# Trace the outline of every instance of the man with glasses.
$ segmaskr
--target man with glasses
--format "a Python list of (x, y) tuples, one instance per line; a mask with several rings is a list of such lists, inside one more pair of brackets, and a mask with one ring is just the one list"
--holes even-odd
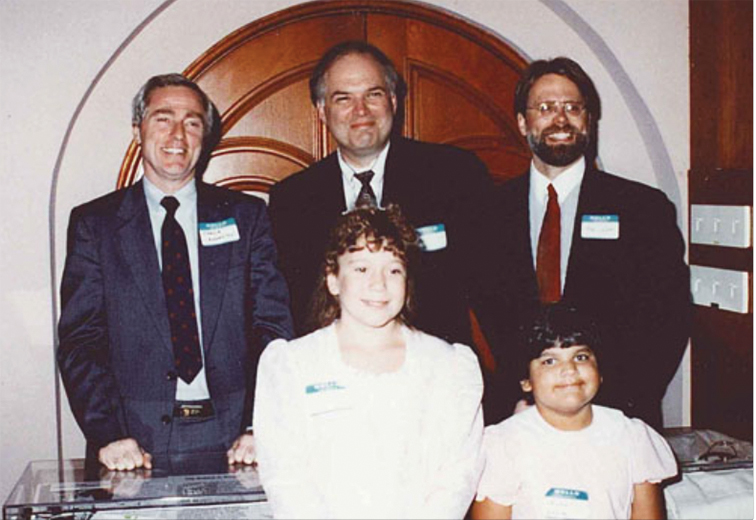
[[(596, 169), (595, 163), (598, 121), (601, 114), (600, 98), (591, 79), (577, 63), (565, 57), (533, 62), (525, 71), (516, 88), (514, 106), (520, 132), (527, 140), (534, 156), (528, 172), (496, 189), (491, 212), (493, 251), (491, 256), (492, 302), (480, 317), (498, 360), (499, 374), (487, 384), (486, 394), (497, 394), (498, 416), (485, 417), (490, 424), (510, 414), (520, 396), (518, 380), (506, 371), (508, 360), (512, 359), (517, 329), (536, 306), (562, 300), (591, 314), (597, 322), (606, 348), (602, 356), (603, 385), (596, 402), (623, 410), (628, 416), (641, 418), (658, 429), (662, 426), (661, 401), (688, 341), (690, 317), (689, 272), (683, 258), (685, 245), (676, 221), (675, 208), (661, 191)], [(564, 385), (555, 391), (569, 391), (570, 376), (566, 373)]]

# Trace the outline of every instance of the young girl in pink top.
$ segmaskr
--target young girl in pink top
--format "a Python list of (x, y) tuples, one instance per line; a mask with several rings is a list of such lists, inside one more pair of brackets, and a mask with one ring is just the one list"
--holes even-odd
[(522, 390), (532, 394), (535, 405), (496, 425), (486, 428), (484, 439), (486, 464), (472, 513), (473, 519), (547, 518), (656, 519), (666, 518), (663, 495), (658, 483), (677, 474), (675, 458), (663, 437), (639, 419), (629, 419), (621, 411), (590, 404), (601, 384), (597, 354), (601, 350), (595, 327), (575, 310), (557, 304), (543, 309), (524, 339), (522, 367), (526, 369), (521, 381)]

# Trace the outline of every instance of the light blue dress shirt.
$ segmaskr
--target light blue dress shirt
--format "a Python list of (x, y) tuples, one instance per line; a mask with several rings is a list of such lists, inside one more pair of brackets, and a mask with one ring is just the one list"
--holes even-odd
[[(209, 399), (210, 395), (207, 383), (205, 370), (204, 349), (202, 345), (202, 329), (200, 300), (199, 253), (197, 211), (197, 194), (195, 182), (191, 181), (173, 195), (179, 202), (179, 206), (176, 212), (176, 219), (183, 229), (186, 238), (191, 271), (194, 299), (198, 330), (203, 361), (203, 367), (190, 385), (178, 377), (177, 382), (176, 401), (188, 401)], [(166, 195), (145, 176), (143, 178), (144, 188), (159, 264), (162, 270), (162, 258), (161, 235), (162, 225), (167, 212), (160, 203)]]

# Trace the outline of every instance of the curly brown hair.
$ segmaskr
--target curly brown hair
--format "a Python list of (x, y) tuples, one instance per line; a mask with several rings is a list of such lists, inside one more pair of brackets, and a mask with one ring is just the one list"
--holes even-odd
[(414, 265), (419, 251), (417, 234), (404, 218), (399, 207), (393, 203), (384, 208), (364, 207), (355, 209), (342, 215), (332, 230), (322, 266), (317, 286), (311, 301), (308, 331), (315, 330), (329, 325), (339, 318), (341, 311), (338, 299), (331, 294), (327, 286), (327, 275), (337, 275), (339, 271), (338, 258), (347, 252), (359, 250), (358, 242), (364, 238), (370, 252), (385, 251), (393, 253), (405, 266), (407, 283), (405, 303), (398, 317), (401, 322), (409, 326), (414, 313), (414, 286), (413, 279)]

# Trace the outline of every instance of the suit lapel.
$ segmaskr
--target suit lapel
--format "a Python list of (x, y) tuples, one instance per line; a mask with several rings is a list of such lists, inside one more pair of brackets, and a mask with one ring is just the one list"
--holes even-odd
[[(212, 344), (212, 340), (218, 321), (220, 309), (225, 291), (233, 242), (215, 246), (207, 247), (202, 245), (201, 239), (198, 239), (200, 280), (200, 290), (203, 348), (207, 352)], [(201, 181), (197, 181), (197, 224), (205, 223), (220, 222), (233, 216), (227, 200), (219, 200), (215, 198), (209, 188)], [(242, 231), (240, 222), (236, 222), (237, 227)]]
[(317, 180), (317, 190), (313, 190), (310, 208), (312, 208), (314, 215), (339, 215), (346, 211), (345, 196), (342, 179), (342, 175), (336, 151), (325, 160), (321, 174)]
[(412, 164), (412, 157), (406, 150), (409, 144), (405, 139), (398, 137), (392, 137), (384, 171), (384, 183), (381, 204), (384, 208), (388, 203), (394, 203), (400, 205), (406, 217), (423, 204), (423, 197), (412, 197), (413, 182), (415, 182), (414, 168)]
[(596, 193), (600, 188), (600, 173), (593, 168), (587, 165), (584, 177), (581, 183), (577, 208), (574, 225), (572, 241), (563, 295), (570, 296), (574, 290), (571, 286), (584, 286), (580, 279), (586, 276), (583, 272), (586, 258), (585, 243), (581, 238), (582, 216), (586, 214), (601, 213), (602, 211), (595, 205), (603, 198)]
[(140, 181), (124, 195), (123, 201), (117, 215), (119, 221), (117, 233), (122, 254), (147, 308), (154, 321), (164, 345), (172, 352), (173, 348), (170, 338), (170, 325), (167, 316), (165, 298), (149, 213), (145, 198), (143, 186)]
[(519, 181), (515, 180), (511, 182), (517, 182), (515, 194), (511, 203), (513, 206), (509, 212), (512, 222), (514, 238), (513, 242), (516, 249), (515, 253), (522, 263), (523, 266), (527, 265), (523, 272), (527, 277), (527, 286), (531, 288), (532, 292), (531, 296), (538, 297), (538, 288), (532, 250), (533, 245), (531, 237), (529, 203), (530, 174), (528, 170)]

